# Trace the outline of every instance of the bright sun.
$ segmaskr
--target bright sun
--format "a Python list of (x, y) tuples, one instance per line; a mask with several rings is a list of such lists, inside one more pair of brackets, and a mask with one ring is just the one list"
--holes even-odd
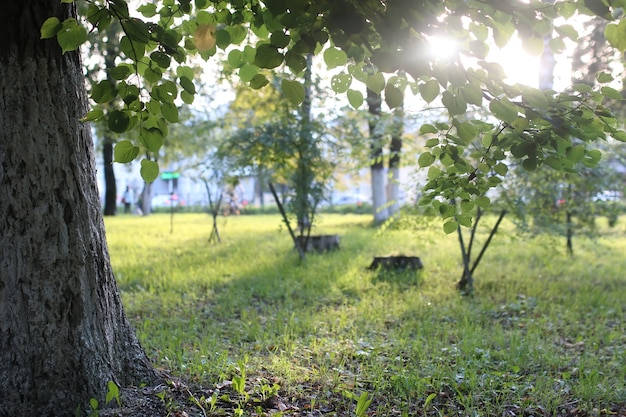
[(488, 56), (488, 60), (500, 64), (503, 68), (506, 75), (506, 81), (513, 84), (517, 83), (526, 85), (532, 87), (537, 87), (539, 83), (540, 61), (539, 57), (531, 55), (524, 50), (518, 38), (513, 38), (511, 42), (501, 49), (496, 46), (492, 47)]
[[(537, 88), (539, 79), (539, 58), (531, 55), (524, 51), (518, 38), (513, 38), (510, 43), (503, 48), (499, 48), (495, 45), (491, 47), (488, 55), (487, 60), (491, 62), (495, 62), (501, 65), (506, 75), (506, 81), (512, 84), (518, 83)], [(433, 37), (428, 40), (432, 48), (430, 52), (438, 58), (444, 60), (451, 58), (456, 52), (457, 48), (454, 40), (445, 38)]]

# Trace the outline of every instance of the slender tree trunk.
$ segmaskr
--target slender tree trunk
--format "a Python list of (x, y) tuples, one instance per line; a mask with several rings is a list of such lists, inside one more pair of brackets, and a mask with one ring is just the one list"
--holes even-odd
[(141, 210), (143, 216), (148, 216), (151, 212), (151, 202), (152, 196), (151, 185), (153, 184), (144, 182), (144, 185), (140, 197), (141, 201), (137, 203)]
[[(105, 190), (104, 215), (115, 215), (117, 208), (117, 190), (115, 174), (113, 166), (113, 150), (115, 141), (110, 132), (107, 126), (102, 126), (103, 138), (103, 151)], [(108, 72), (116, 66), (115, 58), (118, 54), (120, 48), (117, 42), (112, 42), (112, 39), (118, 39), (117, 34), (122, 30), (117, 23), (113, 23), (108, 29), (106, 34), (108, 42), (105, 47), (104, 59), (108, 77), (113, 82)]]
[(104, 170), (105, 190), (104, 213), (105, 216), (112, 216), (116, 215), (117, 205), (117, 193), (116, 180), (113, 165), (113, 140), (105, 135), (104, 139), (103, 148)]
[(381, 105), (381, 96), (368, 88), (367, 93), (367, 100), (370, 116), (369, 123), (370, 145), (370, 161), (373, 211), (375, 223), (381, 223), (385, 221), (389, 218), (388, 211), (386, 205), (387, 204), (385, 186), (386, 182), (383, 159), (382, 136), (380, 123)]
[(265, 202), (264, 201), (264, 196), (265, 188), (264, 190), (265, 178), (265, 171), (263, 167), (258, 165), (257, 170), (257, 175), (256, 186), (259, 199), (259, 202), (261, 209), (264, 209)]
[(389, 176), (389, 200), (391, 203), (388, 210), (390, 216), (396, 214), (400, 208), (400, 169), (402, 142), (403, 125), (404, 119), (403, 110), (401, 107), (394, 110), (394, 120), (393, 131), (391, 139), (390, 150), (389, 167), (390, 171)]
[(71, 52), (62, 55), (56, 40), (41, 41), (39, 29), (48, 16), (57, 16), (62, 20), (74, 14), (74, 6), (46, 0), (32, 0), (28, 2), (6, 2), (2, 7), (2, 22), (0, 29), (0, 254), (0, 416), (39, 416), (72, 415), (92, 397), (103, 399), (108, 380), (123, 386), (156, 380), (157, 376), (126, 319), (110, 264), (97, 188), (93, 143), (89, 126), (78, 121), (86, 113), (86, 99), (79, 53)]
[(306, 60), (307, 65), (304, 74), (304, 85), (305, 95), (301, 107), (301, 117), (299, 137), (297, 143), (297, 161), (296, 172), (294, 180), (295, 196), (295, 201), (296, 205), (295, 209), (300, 236), (309, 235), (314, 214), (310, 203), (313, 180), (313, 173), (310, 164), (310, 160), (312, 153), (316, 151), (312, 143), (311, 122), (311, 95), (312, 73), (312, 55), (308, 54)]

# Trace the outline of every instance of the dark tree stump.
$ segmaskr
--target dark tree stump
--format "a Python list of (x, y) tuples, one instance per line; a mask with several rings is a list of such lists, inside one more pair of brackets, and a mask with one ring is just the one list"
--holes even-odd
[(371, 270), (375, 270), (379, 269), (390, 271), (412, 270), (415, 271), (423, 269), (423, 265), (420, 258), (415, 256), (411, 256), (397, 255), (399, 256), (378, 257), (374, 257), (372, 262), (368, 269)]
[[(315, 251), (320, 253), (333, 250), (339, 249), (339, 235), (312, 235), (307, 238), (306, 236), (297, 236), (298, 243), (304, 252), (311, 252)], [(306, 247), (304, 246), (306, 241)]]

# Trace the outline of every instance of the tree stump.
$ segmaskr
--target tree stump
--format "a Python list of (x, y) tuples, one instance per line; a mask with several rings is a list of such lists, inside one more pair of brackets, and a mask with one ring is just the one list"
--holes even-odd
[(339, 249), (339, 235), (312, 235), (308, 237), (300, 235), (301, 236), (297, 236), (298, 243), (302, 249), (306, 252), (311, 252), (315, 251), (321, 253), (333, 250)]
[(423, 269), (423, 265), (420, 258), (416, 256), (410, 256), (398, 255), (396, 256), (378, 257), (374, 257), (372, 262), (368, 268), (370, 270), (375, 270), (380, 269), (388, 271), (399, 271), (408, 270), (417, 271)]

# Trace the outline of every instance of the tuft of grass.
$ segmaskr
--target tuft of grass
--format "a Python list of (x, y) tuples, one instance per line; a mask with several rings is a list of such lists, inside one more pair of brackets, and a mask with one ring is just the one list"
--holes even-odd
[[(461, 298), (454, 287), (463, 270), (455, 235), (445, 236), (438, 225), (421, 222), (411, 230), (386, 229), (383, 234), (369, 225), (370, 216), (322, 214), (316, 233), (340, 235), (341, 250), (320, 255), (311, 253), (302, 265), (277, 214), (219, 218), (221, 244), (208, 243), (212, 225), (207, 214), (176, 214), (173, 234), (168, 216), (105, 218), (111, 258), (127, 313), (155, 364), (199, 387), (212, 387), (213, 401), (236, 402), (238, 412), (277, 408), (322, 413), (396, 415), (583, 415), (625, 410), (626, 402), (626, 229), (622, 223), (592, 239), (576, 238), (576, 257), (566, 256), (564, 244), (542, 236), (525, 241), (515, 236), (511, 225), (503, 225), (475, 274), (475, 295)], [(419, 255), (425, 266), (424, 271), (382, 275), (366, 270), (373, 257), (392, 254)], [(237, 389), (225, 395), (227, 382), (237, 381)], [(486, 225), (477, 238), (485, 240), (488, 229)]]

